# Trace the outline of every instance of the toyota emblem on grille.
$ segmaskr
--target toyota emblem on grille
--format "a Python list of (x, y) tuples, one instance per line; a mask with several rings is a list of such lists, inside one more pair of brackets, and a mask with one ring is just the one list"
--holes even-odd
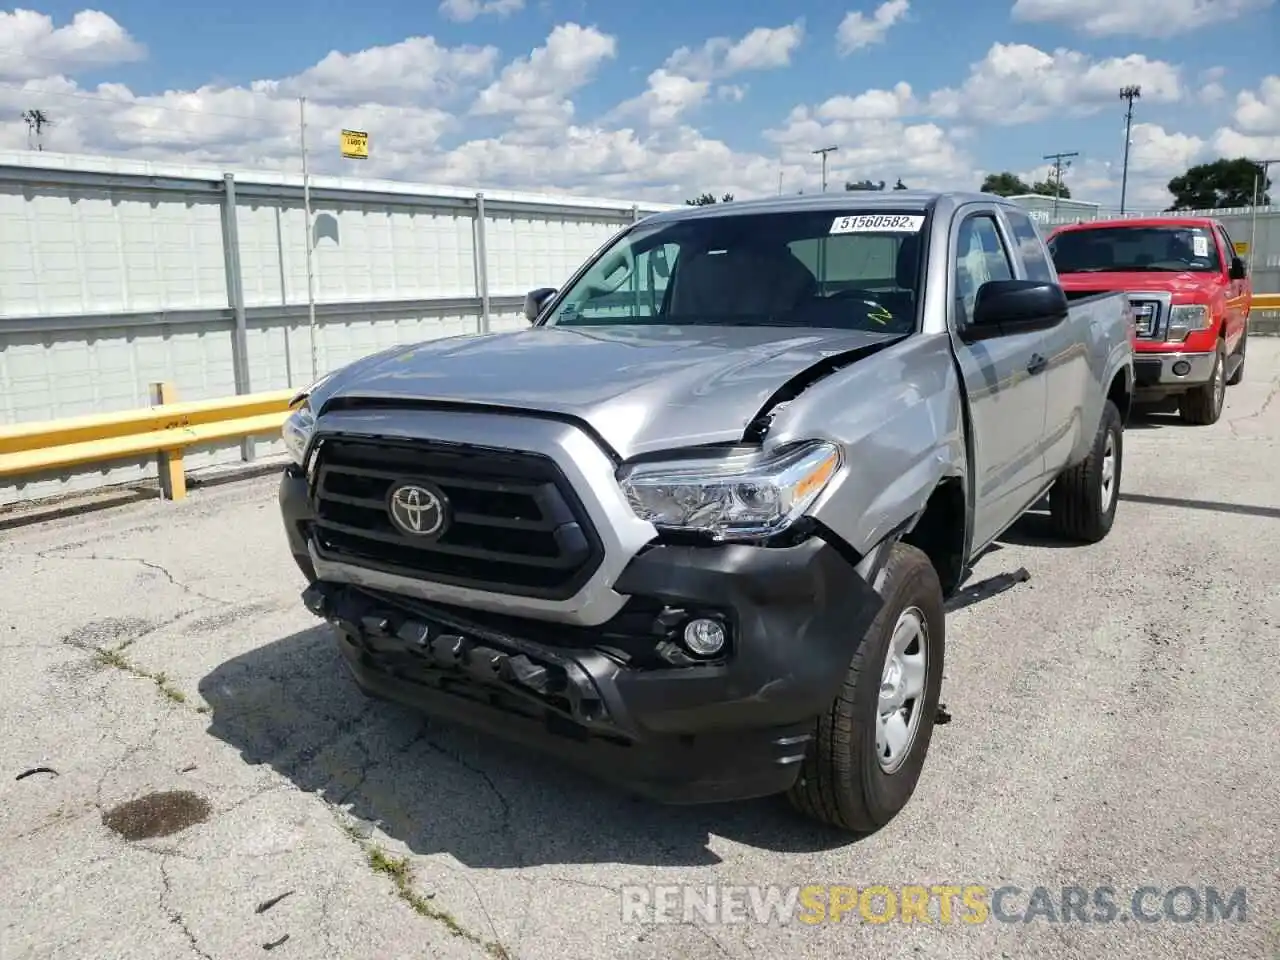
[(447, 523), (447, 500), (439, 489), (417, 482), (409, 482), (394, 485), (388, 495), (388, 514), (393, 524), (404, 533), (416, 537), (430, 537), (440, 535)]

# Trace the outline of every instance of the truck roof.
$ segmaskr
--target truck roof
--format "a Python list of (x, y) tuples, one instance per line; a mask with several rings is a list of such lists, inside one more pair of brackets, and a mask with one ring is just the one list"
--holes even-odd
[(1103, 219), (1064, 225), (1054, 229), (1053, 233), (1072, 232), (1091, 229), (1106, 229), (1122, 227), (1196, 227), (1213, 228), (1219, 221), (1212, 217), (1191, 215), (1185, 216), (1161, 216), (1131, 217)]
[(974, 202), (1000, 203), (1024, 211), (1020, 205), (997, 195), (972, 191), (946, 191), (909, 189), (877, 191), (837, 191), (808, 195), (776, 196), (696, 206), (658, 213), (645, 218), (646, 223), (665, 222), (696, 218), (754, 214), (805, 212), (815, 210), (830, 210), (835, 214), (854, 208), (861, 210), (874, 210), (878, 209), (921, 212), (930, 212), (941, 199), (953, 205)]

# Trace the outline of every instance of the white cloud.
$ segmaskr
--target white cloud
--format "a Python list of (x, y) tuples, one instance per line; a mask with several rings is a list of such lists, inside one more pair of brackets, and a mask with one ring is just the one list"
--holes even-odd
[(568, 121), (574, 111), (568, 95), (588, 83), (603, 62), (616, 56), (617, 39), (590, 26), (568, 23), (554, 27), (544, 45), (505, 67), (496, 81), (481, 91), (472, 108), (473, 113), (480, 116), (508, 114), (519, 124), (537, 126)]
[(1167, 38), (1230, 22), (1250, 13), (1271, 7), (1276, 0), (1015, 0), (1012, 10), (1012, 18), (1018, 21), (1051, 24), (1074, 28), (1091, 36), (1129, 35), (1150, 38)]
[(73, 74), (86, 68), (142, 60), (146, 54), (145, 48), (109, 15), (95, 10), (79, 11), (66, 26), (55, 27), (51, 16), (24, 9), (16, 9), (10, 12), (0, 10), (0, 80), (21, 81), (57, 74)]
[(1199, 137), (1165, 130), (1161, 125), (1150, 123), (1134, 123), (1132, 130), (1129, 167), (1131, 174), (1144, 175), (1166, 181), (1201, 160), (1207, 143)]
[(1177, 66), (1139, 54), (1094, 61), (1085, 53), (1061, 48), (1049, 53), (1030, 45), (994, 43), (982, 61), (972, 66), (968, 77), (959, 88), (943, 88), (929, 98), (928, 109), (939, 117), (967, 119), (1000, 125), (1011, 125), (1044, 119), (1055, 115), (1084, 116), (1116, 102), (1120, 87), (1140, 81), (1143, 100), (1164, 103), (1176, 102), (1184, 96)]
[(829, 156), (829, 183), (867, 179), (891, 183), (900, 176), (908, 185), (947, 188), (973, 188), (977, 183), (974, 163), (950, 132), (933, 123), (905, 123), (904, 118), (914, 111), (916, 103), (911, 87), (903, 81), (890, 90), (871, 90), (855, 96), (835, 96), (812, 108), (803, 106), (793, 109), (782, 127), (765, 131), (765, 137), (776, 144), (784, 161), (801, 167), (814, 167), (813, 149), (828, 145), (839, 145), (839, 150)]
[[(461, 46), (456, 48), (444, 48), (432, 37), (412, 37), (392, 45), (373, 47), (351, 54), (332, 51), (316, 64), (299, 74), (278, 83), (274, 91), (287, 96), (302, 96), (337, 103), (353, 103), (374, 98), (382, 102), (412, 102), (424, 96), (445, 97), (491, 76), (500, 54), (496, 47)], [(272, 86), (270, 81), (256, 85), (258, 89), (265, 90)]]
[(442, 0), (439, 7), (440, 14), (447, 19), (459, 22), (468, 22), (485, 15), (505, 17), (522, 10), (525, 5), (525, 0)]
[(1269, 75), (1262, 80), (1257, 92), (1246, 90), (1238, 94), (1234, 116), (1235, 124), (1243, 132), (1254, 135), (1280, 135), (1280, 75)]
[(837, 30), (837, 48), (842, 55), (847, 55), (859, 49), (883, 42), (889, 30), (906, 16), (909, 9), (909, 0), (886, 0), (869, 16), (860, 11), (850, 11), (843, 18)]
[(1225, 87), (1222, 82), (1227, 72), (1225, 67), (1216, 66), (1203, 71), (1200, 75), (1196, 95), (1197, 99), (1202, 103), (1210, 105), (1219, 103), (1225, 99), (1227, 95)]
[[(255, 168), (299, 170), (298, 96), (307, 96), (308, 143), (313, 171), (426, 182), (676, 201), (705, 191), (750, 196), (784, 191), (817, 190), (821, 165), (812, 150), (834, 143), (841, 148), (829, 158), (829, 182), (837, 188), (846, 180), (903, 180), (911, 186), (975, 187), (983, 173), (971, 151), (1001, 166), (998, 124), (1116, 109), (1107, 156), (1085, 154), (1067, 179), (1075, 194), (1089, 198), (1117, 197), (1123, 123), (1118, 87), (1139, 81), (1144, 103), (1189, 100), (1173, 65), (1139, 56), (1098, 60), (1074, 51), (996, 44), (953, 89), (918, 90), (890, 75), (873, 90), (850, 84), (843, 92), (767, 120), (755, 146), (757, 125), (742, 126), (734, 146), (699, 131), (689, 120), (693, 109), (717, 99), (727, 105), (744, 98), (750, 73), (780, 69), (795, 60), (806, 35), (802, 20), (679, 48), (649, 76), (644, 94), (617, 107), (581, 117), (577, 93), (620, 54), (621, 38), (575, 22), (558, 25), (534, 48), (504, 64), (494, 45), (450, 46), (428, 35), (363, 50), (334, 51), (300, 73), (229, 86), (208, 85), (147, 96), (116, 82), (83, 87), (73, 78), (86, 65), (139, 58), (142, 50), (122, 26), (104, 15), (81, 14), (59, 29), (47, 17), (23, 12), (19, 54), (2, 61), (9, 81), (0, 83), (0, 117), (39, 107), (55, 118), (44, 137), (46, 150)], [(1220, 152), (1280, 157), (1280, 127), (1274, 122), (1279, 79), (1272, 77), (1234, 100), (1234, 122), (1204, 140), (1148, 123), (1135, 125), (1129, 196), (1133, 205), (1167, 204), (1163, 183), (1190, 163)], [(371, 132), (371, 159), (357, 165), (338, 156), (338, 131), (345, 126)], [(0, 148), (26, 146), (27, 128), (18, 122), (0, 125)], [(1218, 70), (1199, 75), (1200, 89), (1224, 79)], [(16, 37), (19, 20), (11, 13), (0, 26)]]
[[(649, 74), (645, 92), (618, 105), (612, 115), (616, 120), (641, 115), (651, 127), (670, 126), (703, 104), (709, 96), (713, 82), (746, 72), (776, 69), (789, 65), (793, 54), (802, 42), (804, 35), (803, 20), (798, 20), (783, 27), (757, 27), (736, 41), (726, 37), (711, 38), (697, 48), (681, 47), (671, 54), (663, 65)], [(741, 100), (746, 93), (743, 86), (721, 86), (717, 94), (724, 99)]]

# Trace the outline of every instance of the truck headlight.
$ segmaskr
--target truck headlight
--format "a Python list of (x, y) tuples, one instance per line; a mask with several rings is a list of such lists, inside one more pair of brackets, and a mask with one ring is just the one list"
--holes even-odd
[(298, 466), (303, 466), (307, 448), (315, 427), (315, 417), (311, 407), (309, 398), (305, 398), (291, 410), (282, 427), (282, 439), (291, 458)]
[(758, 452), (634, 465), (618, 478), (634, 514), (664, 530), (706, 533), (718, 540), (763, 538), (786, 528), (807, 510), (843, 465), (840, 447), (825, 441), (811, 441), (767, 455)]
[(1168, 341), (1184, 341), (1190, 332), (1207, 329), (1211, 326), (1209, 312), (1206, 305), (1174, 305), (1171, 309), (1170, 313), (1167, 336)]

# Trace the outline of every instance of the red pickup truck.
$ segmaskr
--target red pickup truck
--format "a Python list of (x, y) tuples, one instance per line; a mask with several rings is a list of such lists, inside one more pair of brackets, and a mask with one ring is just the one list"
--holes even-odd
[(1053, 229), (1047, 241), (1061, 284), (1071, 299), (1116, 290), (1128, 292), (1135, 323), (1135, 401), (1176, 400), (1182, 421), (1197, 425), (1213, 424), (1221, 416), (1226, 386), (1238, 383), (1243, 377), (1252, 289), (1245, 266), (1222, 224), (1213, 218), (1164, 216), (1082, 222)]

